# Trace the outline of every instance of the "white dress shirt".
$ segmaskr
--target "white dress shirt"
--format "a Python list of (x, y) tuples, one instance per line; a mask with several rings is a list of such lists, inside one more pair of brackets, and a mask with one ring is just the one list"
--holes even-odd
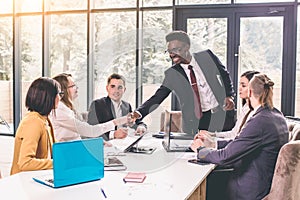
[(75, 113), (62, 102), (60, 101), (58, 105), (58, 108), (54, 110), (56, 111), (50, 113), (49, 117), (52, 123), (54, 130), (54, 134), (56, 141), (64, 141), (77, 140), (81, 139), (81, 136), (90, 137), (96, 137), (100, 136), (106, 132), (111, 131), (109, 130), (114, 130), (115, 126), (112, 120), (108, 122), (95, 125), (90, 125), (86, 122), (80, 121), (80, 120), (76, 118)]
[[(115, 113), (112, 114), (115, 114), (115, 118), (123, 117), (122, 116), (122, 112), (121, 107), (122, 101), (118, 103), (111, 99), (112, 104), (114, 108)], [(114, 136), (115, 130), (111, 131), (110, 131), (109, 135), (109, 139), (114, 139)]]
[(181, 64), (190, 82), (191, 82), (190, 77), (190, 71), (188, 68), (189, 65), (193, 66), (193, 70), (194, 70), (197, 82), (200, 98), (202, 111), (205, 112), (212, 109), (217, 107), (219, 105), (210, 87), (207, 82), (205, 77), (201, 69), (196, 61), (194, 57), (192, 57), (191, 62), (188, 64)]

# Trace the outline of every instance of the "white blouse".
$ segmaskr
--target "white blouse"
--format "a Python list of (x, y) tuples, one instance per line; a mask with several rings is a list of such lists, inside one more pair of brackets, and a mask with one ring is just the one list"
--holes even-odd
[[(238, 135), (238, 132), (241, 124), (245, 116), (248, 112), (250, 109), (248, 104), (247, 103), (241, 108), (241, 112), (237, 119), (235, 126), (230, 131), (216, 132), (216, 137), (220, 138), (233, 139)], [(248, 115), (247, 121), (250, 117)]]
[(58, 105), (58, 108), (51, 112), (49, 116), (53, 126), (55, 139), (60, 142), (63, 141), (77, 140), (81, 139), (81, 136), (88, 137), (97, 137), (109, 131), (114, 130), (115, 126), (113, 122), (114, 121), (111, 121), (95, 125), (91, 125), (86, 122), (80, 120), (76, 117), (75, 113), (62, 102), (60, 101)]

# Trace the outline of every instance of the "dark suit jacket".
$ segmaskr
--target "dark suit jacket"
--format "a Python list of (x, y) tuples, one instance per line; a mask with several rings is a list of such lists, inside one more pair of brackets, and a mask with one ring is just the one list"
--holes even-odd
[[(173, 91), (179, 100), (182, 113), (183, 131), (187, 133), (193, 133), (197, 132), (199, 123), (199, 119), (197, 119), (194, 113), (194, 105), (193, 92), (189, 81), (187, 76), (182, 67), (178, 64), (177, 64), (172, 66), (172, 67), (165, 71), (165, 77), (162, 84), (152, 97), (145, 102), (137, 109), (142, 115), (144, 117), (158, 107), (165, 98)], [(193, 54), (193, 55), (201, 69), (210, 87), (220, 106), (222, 106), (224, 102), (225, 97), (234, 96), (234, 92), (232, 82), (228, 72), (218, 59), (209, 49), (205, 51), (200, 52)], [(225, 118), (225, 112), (223, 112), (223, 121), (221, 120), (217, 122), (223, 126)]]
[[(116, 118), (114, 107), (109, 97), (103, 97), (103, 98), (95, 100), (91, 103), (88, 113), (88, 123), (92, 125), (95, 125), (101, 123), (107, 122)], [(132, 112), (132, 110), (131, 105), (127, 102), (122, 100), (121, 108), (122, 112), (122, 116), (124, 116)], [(140, 120), (136, 120), (136, 122), (132, 128), (136, 129), (138, 125), (143, 124), (146, 128), (147, 126)], [(109, 132), (107, 132), (104, 137), (107, 141), (109, 138)]]
[(253, 117), (248, 120), (238, 137), (231, 141), (218, 141), (218, 148), (222, 149), (215, 150), (207, 148), (205, 148), (199, 151), (198, 156), (201, 161), (222, 165), (230, 165), (234, 167), (234, 171), (229, 181), (229, 193), (230, 199), (245, 200), (260, 200), (268, 193), (270, 189), (276, 161), (280, 149), (284, 144), (288, 142), (288, 130), (286, 121), (281, 112), (276, 109), (264, 108), (260, 107), (253, 116)]

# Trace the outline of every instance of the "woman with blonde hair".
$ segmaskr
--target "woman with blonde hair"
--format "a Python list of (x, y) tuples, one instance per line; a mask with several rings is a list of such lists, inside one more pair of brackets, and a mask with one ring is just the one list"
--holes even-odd
[[(104, 123), (95, 125), (91, 125), (86, 122), (82, 120), (81, 116), (77, 113), (74, 107), (73, 100), (78, 97), (78, 89), (71, 74), (62, 73), (52, 78), (59, 82), (62, 90), (65, 94), (58, 104), (58, 108), (50, 116), (55, 132), (55, 137), (57, 141), (64, 141), (77, 140), (83, 137), (98, 137), (109, 131), (114, 130), (115, 126), (117, 126), (128, 123), (131, 123), (131, 118), (128, 116), (121, 117)], [(124, 133), (121, 138), (128, 136)]]

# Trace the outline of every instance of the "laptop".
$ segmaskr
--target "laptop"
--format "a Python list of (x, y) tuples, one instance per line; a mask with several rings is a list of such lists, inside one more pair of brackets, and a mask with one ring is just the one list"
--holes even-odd
[(147, 132), (141, 135), (126, 148), (123, 152), (125, 153), (130, 152), (135, 153), (152, 154), (155, 149), (157, 148), (147, 147), (137, 147), (138, 142), (143, 138), (143, 136), (147, 134)]
[(172, 139), (171, 127), (172, 125), (172, 112), (171, 112), (167, 110), (165, 111), (164, 132), (165, 133), (163, 139), (162, 144), (164, 148), (167, 152), (193, 152), (193, 151), (190, 147), (190, 146), (192, 142), (193, 141), (191, 136), (188, 137), (191, 139), (181, 139), (183, 140), (175, 139), (177, 140)]
[[(170, 139), (188, 140), (194, 139), (192, 138), (194, 137), (190, 134), (185, 133), (181, 132), (171, 132), (170, 137)], [(154, 133), (153, 132), (152, 137), (163, 139), (165, 135), (165, 132), (160, 132), (158, 133)]]
[(103, 142), (103, 138), (97, 138), (55, 143), (53, 145), (53, 169), (51, 174), (44, 175), (36, 177), (33, 177), (33, 180), (51, 187), (56, 188), (87, 182), (98, 180), (104, 177), (104, 163)]

